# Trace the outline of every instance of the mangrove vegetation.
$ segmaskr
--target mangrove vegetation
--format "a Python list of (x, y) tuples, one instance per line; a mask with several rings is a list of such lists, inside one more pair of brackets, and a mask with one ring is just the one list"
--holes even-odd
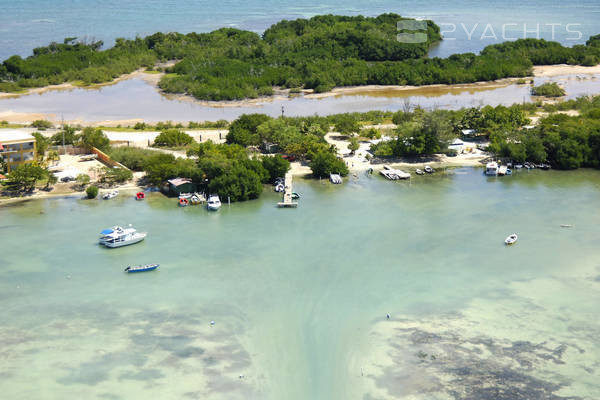
[[(478, 55), (472, 53), (458, 54), (445, 58), (427, 58), (429, 47), (442, 39), (438, 25), (426, 20), (420, 31), (398, 30), (398, 21), (411, 21), (396, 14), (383, 14), (376, 17), (323, 15), (307, 19), (285, 20), (273, 25), (262, 34), (226, 27), (209, 33), (156, 33), (145, 38), (117, 39), (113, 47), (104, 50), (102, 41), (84, 42), (72, 38), (35, 49), (30, 57), (11, 56), (0, 65), (0, 91), (19, 91), (29, 88), (71, 82), (87, 85), (105, 82), (140, 68), (153, 69), (159, 62), (176, 61), (174, 65), (162, 68), (167, 72), (158, 84), (164, 92), (187, 94), (198, 99), (218, 101), (254, 98), (273, 94), (274, 88), (303, 89), (325, 92), (337, 86), (372, 85), (414, 85), (466, 83), (530, 75), (532, 65), (565, 63), (570, 64), (593, 65), (600, 63), (600, 35), (591, 37), (586, 44), (567, 47), (541, 39), (525, 39), (488, 46)], [(420, 34), (424, 39), (422, 43), (405, 43), (396, 39), (399, 33)]]

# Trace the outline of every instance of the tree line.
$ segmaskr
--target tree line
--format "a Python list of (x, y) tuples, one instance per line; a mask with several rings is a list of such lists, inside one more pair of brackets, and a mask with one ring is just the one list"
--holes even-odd
[(105, 82), (141, 67), (152, 68), (159, 61), (178, 60), (174, 66), (166, 69), (167, 74), (161, 78), (159, 85), (164, 92), (188, 94), (198, 99), (216, 101), (245, 99), (271, 95), (274, 87), (294, 89), (312, 89), (317, 92), (330, 91), (334, 86), (368, 85), (415, 85), (467, 83), (530, 75), (532, 65), (566, 63), (570, 64), (593, 65), (600, 63), (600, 35), (591, 37), (586, 44), (569, 47), (541, 39), (525, 39), (488, 46), (478, 55), (471, 53), (458, 54), (445, 58), (427, 58), (427, 52), (431, 45), (442, 39), (438, 25), (426, 20), (426, 41), (422, 43), (402, 43), (396, 40), (398, 21), (408, 20), (396, 14), (383, 14), (377, 17), (323, 15), (307, 19), (285, 20), (271, 26), (262, 35), (233, 28), (223, 28), (207, 33), (156, 33), (147, 37), (128, 40), (119, 38), (112, 48), (102, 50), (103, 42), (81, 43), (72, 38), (35, 49), (31, 57), (12, 56), (0, 65), (0, 91), (15, 91), (71, 81), (80, 81), (85, 84)]

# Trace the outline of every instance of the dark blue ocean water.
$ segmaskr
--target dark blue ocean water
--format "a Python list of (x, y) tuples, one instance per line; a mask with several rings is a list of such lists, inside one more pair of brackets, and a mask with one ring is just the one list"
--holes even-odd
[(352, 15), (362, 14), (372, 16), (387, 12), (394, 12), (405, 16), (431, 19), (442, 26), (446, 39), (432, 54), (442, 56), (458, 52), (478, 51), (488, 44), (523, 37), (540, 37), (557, 40), (570, 45), (583, 42), (592, 34), (600, 33), (600, 0), (561, 1), (557, 0), (533, 0), (479, 1), (465, 0), (426, 2), (414, 0), (331, 1), (299, 0), (248, 0), (244, 1), (168, 0), (0, 0), (0, 61), (14, 54), (30, 55), (33, 48), (71, 36), (101, 39), (111, 46), (115, 38), (142, 36), (158, 31), (201, 32), (229, 26), (260, 32), (276, 21), (329, 13)]

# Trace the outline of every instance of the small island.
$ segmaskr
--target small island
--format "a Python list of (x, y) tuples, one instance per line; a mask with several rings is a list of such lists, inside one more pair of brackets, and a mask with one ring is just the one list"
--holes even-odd
[[(417, 31), (400, 29), (398, 23), (411, 20), (392, 13), (375, 17), (322, 15), (307, 19), (285, 20), (271, 26), (262, 34), (231, 28), (222, 28), (209, 33), (156, 33), (145, 38), (117, 39), (113, 47), (105, 49), (102, 41), (79, 41), (74, 37), (33, 50), (33, 55), (24, 59), (14, 55), (0, 64), (0, 91), (20, 93), (26, 90), (71, 82), (77, 85), (88, 85), (108, 82), (140, 69), (165, 71), (158, 84), (164, 92), (187, 95), (199, 100), (214, 101), (231, 101), (271, 96), (278, 90), (293, 92), (308, 91), (323, 93), (338, 87), (376, 85), (409, 85), (454, 84), (490, 81), (508, 77), (521, 78), (531, 75), (533, 65), (547, 65), (566, 64), (590, 66), (600, 64), (600, 35), (593, 36), (583, 45), (568, 47), (541, 39), (525, 39), (488, 46), (477, 55), (472, 53), (456, 54), (446, 58), (427, 58), (429, 48), (441, 40), (440, 29), (433, 21), (423, 21), (423, 29)], [(398, 40), (398, 34), (421, 34), (422, 41), (407, 43)]]

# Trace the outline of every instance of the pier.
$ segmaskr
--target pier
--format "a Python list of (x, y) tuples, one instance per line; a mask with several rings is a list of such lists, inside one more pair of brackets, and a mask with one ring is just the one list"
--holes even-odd
[(287, 208), (296, 208), (298, 205), (298, 203), (293, 201), (292, 194), (293, 193), (292, 186), (292, 180), (293, 180), (291, 172), (288, 172), (285, 176), (283, 198), (281, 202), (278, 202), (278, 207)]

